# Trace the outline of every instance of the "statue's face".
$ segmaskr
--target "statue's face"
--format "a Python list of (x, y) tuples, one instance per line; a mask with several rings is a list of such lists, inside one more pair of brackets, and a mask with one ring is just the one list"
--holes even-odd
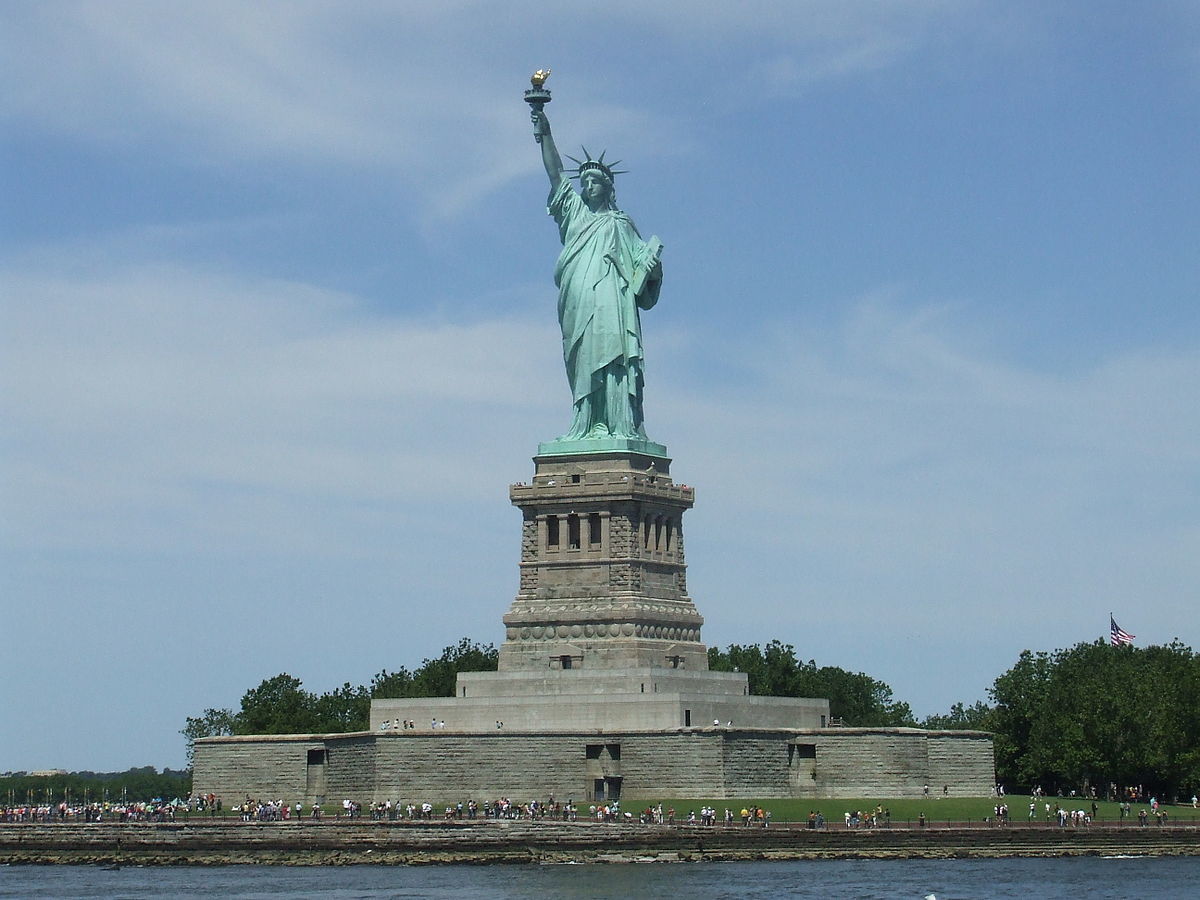
[(605, 178), (597, 172), (585, 172), (581, 178), (581, 194), (587, 204), (593, 209), (606, 205), (611, 194), (611, 187)]

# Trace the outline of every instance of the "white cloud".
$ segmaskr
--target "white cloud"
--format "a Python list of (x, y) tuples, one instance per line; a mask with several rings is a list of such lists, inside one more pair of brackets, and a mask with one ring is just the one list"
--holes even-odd
[[(5, 460), (11, 539), (25, 546), (138, 545), (185, 541), (190, 530), (212, 526), (213, 505), (225, 494), (290, 496), (299, 505), (321, 496), (342, 503), (470, 495), (497, 474), (478, 467), (478, 440), (517, 446), (518, 423), (531, 418), (530, 385), (543, 380), (537, 366), (553, 361), (553, 324), (512, 320), (453, 323), (372, 316), (351, 297), (298, 284), (239, 278), (181, 266), (139, 266), (65, 277), (45, 271), (7, 274), (3, 415), (19, 438), (9, 445)], [(164, 534), (157, 523), (168, 508), (182, 533)], [(529, 354), (531, 332), (549, 352)]]
[[(891, 64), (920, 46), (930, 28), (961, 19), (962, 6), (926, 0), (865, 7), (830, 1), (739, 4), (607, 3), (602, 18), (536, 3), (352, 4), (321, 2), (232, 3), (62, 2), (7, 6), (3, 14), (7, 77), (0, 100), (3, 117), (111, 145), (174, 153), (197, 167), (243, 161), (381, 169), (440, 216), (453, 215), (469, 199), (537, 167), (519, 97), (525, 72), (547, 53), (564, 55), (563, 43), (589, 38), (595, 45), (576, 53), (556, 80), (575, 92), (575, 106), (553, 110), (575, 142), (631, 143), (653, 125), (656, 153), (687, 144), (687, 127), (663, 117), (652, 123), (638, 97), (647, 91), (682, 90), (687, 97), (740, 95), (751, 86), (773, 90)], [(692, 59), (713, 58), (704, 80), (676, 84), (670, 69), (658, 70), (657, 42), (681, 45)], [(622, 51), (642, 40), (648, 52), (631, 72)], [(723, 61), (744, 45), (746, 57), (727, 69)], [(766, 60), (748, 49), (765, 41), (773, 48)]]
[(778, 323), (771, 332), (719, 338), (725, 353), (750, 362), (751, 378), (710, 396), (675, 385), (664, 402), (673, 419), (677, 477), (693, 480), (700, 490), (688, 533), (694, 585), (704, 584), (707, 595), (696, 596), (720, 640), (794, 636), (803, 653), (846, 665), (868, 646), (871, 658), (857, 663), (930, 707), (951, 703), (959, 682), (932, 685), (905, 665), (904, 640), (930, 654), (968, 642), (985, 656), (960, 662), (977, 680), (977, 694), (1024, 647), (1054, 648), (1097, 636), (1109, 608), (1135, 611), (1147, 642), (1195, 632), (1178, 610), (1200, 576), (1200, 526), (1195, 513), (1200, 496), (1200, 419), (1190, 387), (1200, 379), (1200, 353), (1131, 350), (1074, 373), (1050, 373), (1012, 363), (963, 320), (970, 307), (906, 310), (898, 303), (867, 300), (833, 332)]
[[(1051, 595), (1064, 602), (1050, 617), (1072, 616), (1079, 604), (1137, 596), (1140, 578), (1180, 584), (1196, 573), (1195, 471), (1200, 460), (1200, 421), (1185, 389), (1200, 377), (1198, 356), (1131, 353), (1073, 374), (1049, 374), (1008, 363), (957, 323), (966, 308), (928, 308), (909, 314), (893, 303), (867, 300), (834, 332), (774, 327), (720, 340), (748, 369), (652, 379), (647, 395), (650, 431), (677, 455), (676, 476), (699, 485), (701, 501), (691, 527), (743, 556), (723, 561), (728, 573), (754, 567), (761, 588), (783, 601), (795, 589), (853, 594), (869, 584), (863, 607), (904, 605), (915, 617), (935, 620), (941, 606), (976, 597), (1031, 613)], [(247, 539), (240, 502), (270, 497), (255, 524), (284, 553), (297, 509), (353, 510), (356, 504), (428, 505), (478, 502), (523, 473), (529, 451), (564, 418), (554, 321), (502, 317), (455, 323), (373, 315), (354, 297), (295, 284), (234, 277), (196, 268), (147, 265), (61, 276), (45, 270), (8, 273), (3, 414), (15, 434), (5, 451), (9, 540), (23, 546), (163, 545), (202, 538), (218, 546)], [(653, 372), (683, 372), (702, 347), (680, 340), (660, 345)], [(349, 528), (330, 521), (309, 535), (327, 553), (354, 546)], [(820, 584), (794, 580), (788, 569), (798, 553), (826, 568)], [(720, 595), (736, 590), (737, 577), (720, 574)]]

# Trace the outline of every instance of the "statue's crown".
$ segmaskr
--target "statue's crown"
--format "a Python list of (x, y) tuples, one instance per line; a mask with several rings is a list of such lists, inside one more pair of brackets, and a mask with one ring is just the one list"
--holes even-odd
[(616, 174), (625, 174), (628, 170), (616, 170), (615, 166), (621, 164), (619, 160), (609, 164), (605, 163), (604, 158), (606, 151), (602, 151), (599, 158), (593, 158), (586, 147), (582, 147), (585, 157), (582, 161), (568, 155), (568, 159), (577, 164), (577, 169), (574, 178), (581, 178), (588, 171), (598, 172), (605, 176), (610, 183), (614, 183)]

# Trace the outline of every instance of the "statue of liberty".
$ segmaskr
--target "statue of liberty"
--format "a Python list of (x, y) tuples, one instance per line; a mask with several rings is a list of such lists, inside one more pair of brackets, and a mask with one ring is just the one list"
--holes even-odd
[[(563, 248), (556, 265), (555, 282), (559, 290), (558, 313), (562, 334), (564, 361), (573, 399), (573, 421), (559, 442), (616, 438), (647, 442), (643, 421), (643, 352), (639, 311), (652, 308), (658, 300), (662, 274), (660, 258), (662, 244), (655, 236), (644, 242), (630, 217), (617, 208), (614, 189), (615, 163), (605, 164), (603, 152), (597, 160), (584, 148), (584, 158), (572, 172), (565, 169), (551, 133), (549, 122), (540, 104), (531, 102), (535, 136), (541, 145), (543, 161), (551, 186), (547, 211), (557, 222)], [(572, 188), (571, 177), (579, 178), (579, 193)]]

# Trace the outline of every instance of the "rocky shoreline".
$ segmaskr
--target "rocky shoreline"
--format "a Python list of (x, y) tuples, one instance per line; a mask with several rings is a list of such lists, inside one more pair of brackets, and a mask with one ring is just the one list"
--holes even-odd
[(477, 822), (391, 822), (349, 821), (273, 823), (190, 822), (184, 823), (0, 824), (0, 864), (149, 865), (323, 865), (558, 864), (873, 858), (955, 858), (1135, 855), (1139, 856), (1200, 855), (1200, 829), (1195, 826), (1059, 828), (1039, 825), (998, 828), (983, 826), (815, 830), (777, 825), (770, 828), (675, 826), (482, 820)]

